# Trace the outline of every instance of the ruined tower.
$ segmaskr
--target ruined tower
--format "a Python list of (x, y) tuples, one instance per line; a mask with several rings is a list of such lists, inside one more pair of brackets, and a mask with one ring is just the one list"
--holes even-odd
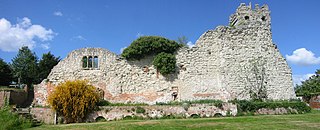
[(89, 80), (91, 84), (103, 91), (104, 99), (113, 102), (128, 102), (135, 103), (140, 102), (152, 104), (159, 102), (208, 99), (216, 99), (226, 101), (234, 99), (248, 99), (252, 98), (275, 99), (289, 99), (296, 98), (293, 87), (291, 70), (286, 61), (272, 40), (270, 11), (267, 5), (260, 7), (257, 4), (254, 9), (249, 5), (241, 4), (236, 11), (230, 17), (228, 26), (219, 26), (212, 30), (205, 31), (196, 42), (195, 46), (191, 48), (185, 47), (180, 49), (176, 52), (177, 64), (177, 68), (176, 73), (164, 76), (158, 75), (157, 71), (152, 64), (152, 55), (138, 61), (128, 61), (113, 53), (105, 49), (99, 48), (84, 48), (72, 51), (69, 55), (53, 68), (47, 79), (35, 87), (35, 103), (38, 105), (45, 105), (47, 96), (55, 85), (66, 80), (85, 79)]

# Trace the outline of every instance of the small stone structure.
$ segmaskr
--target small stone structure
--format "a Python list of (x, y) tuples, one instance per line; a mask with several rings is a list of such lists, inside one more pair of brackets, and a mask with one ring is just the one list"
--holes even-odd
[(27, 101), (28, 97), (28, 93), (26, 91), (22, 90), (0, 90), (0, 108), (4, 106), (7, 101), (8, 105), (15, 105), (17, 107), (25, 107), (25, 105)]
[(291, 70), (285, 60), (272, 40), (270, 11), (267, 5), (260, 7), (257, 4), (254, 9), (249, 5), (241, 4), (235, 13), (230, 16), (229, 26), (219, 26), (213, 30), (209, 30), (202, 35), (196, 42), (195, 46), (191, 48), (184, 47), (179, 49), (175, 54), (177, 59), (177, 68), (175, 73), (164, 76), (158, 73), (152, 64), (152, 55), (138, 61), (128, 61), (117, 55), (103, 48), (83, 48), (73, 51), (53, 68), (47, 79), (35, 87), (35, 105), (47, 105), (46, 100), (47, 96), (57, 84), (67, 80), (86, 79), (93, 85), (100, 89), (105, 100), (113, 102), (132, 103), (144, 103), (153, 104), (161, 102), (208, 99), (218, 99), (224, 101), (235, 99), (250, 99), (254, 93), (261, 94), (263, 98), (272, 99), (289, 99), (296, 98), (293, 87), (292, 76)]
[(30, 114), (33, 115), (33, 118), (46, 124), (56, 124), (56, 115), (54, 111), (55, 110), (53, 110), (50, 108), (40, 108), (34, 107), (36, 108), (32, 108), (30, 111)]

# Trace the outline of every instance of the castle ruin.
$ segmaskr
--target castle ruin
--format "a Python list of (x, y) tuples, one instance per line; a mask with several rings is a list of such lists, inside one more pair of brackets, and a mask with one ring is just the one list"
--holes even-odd
[(272, 40), (270, 11), (267, 5), (260, 7), (257, 4), (254, 9), (249, 5), (241, 4), (238, 8), (235, 13), (230, 16), (229, 22), (229, 26), (219, 26), (202, 34), (196, 42), (195, 46), (191, 48), (185, 47), (180, 48), (175, 54), (177, 59), (176, 72), (165, 76), (159, 74), (152, 64), (152, 55), (138, 61), (128, 61), (116, 54), (102, 48), (83, 48), (73, 51), (53, 68), (47, 79), (40, 84), (35, 86), (35, 97), (34, 101), (36, 105), (47, 105), (46, 100), (48, 95), (58, 83), (68, 80), (85, 79), (100, 90), (101, 94), (105, 100), (112, 102), (135, 103), (144, 103), (153, 104), (160, 102), (178, 101), (208, 99), (217, 99), (225, 101), (236, 99), (248, 99), (256, 97), (267, 99), (289, 99), (296, 98), (293, 86), (291, 70), (286, 61)]

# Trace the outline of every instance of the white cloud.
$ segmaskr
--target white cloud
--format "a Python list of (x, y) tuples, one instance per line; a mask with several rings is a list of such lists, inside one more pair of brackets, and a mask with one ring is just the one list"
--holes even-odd
[(80, 35), (76, 36), (75, 36), (70, 39), (71, 40), (79, 40), (86, 41), (87, 39)]
[(48, 43), (44, 43), (46, 44), (41, 44), (41, 47), (46, 50), (50, 48), (50, 44)]
[(47, 29), (40, 25), (32, 25), (31, 21), (29, 18), (25, 17), (22, 19), (18, 20), (18, 23), (14, 25), (11, 24), (10, 21), (6, 20), (5, 18), (1, 18), (0, 21), (0, 50), (9, 52), (16, 51), (23, 46), (27, 46), (31, 49), (33, 49), (36, 45), (37, 40), (39, 43), (43, 42), (48, 41), (53, 39), (56, 34), (50, 29)]
[(59, 11), (55, 11), (53, 14), (53, 15), (58, 16), (63, 16), (63, 13)]
[(122, 53), (125, 48), (128, 48), (126, 47), (122, 47), (124, 48), (120, 48), (120, 53)]
[(316, 57), (314, 53), (305, 49), (306, 48), (301, 48), (296, 50), (295, 50), (292, 55), (286, 55), (286, 59), (290, 62), (294, 64), (302, 65), (304, 66), (311, 65), (315, 65), (320, 64), (320, 57)]
[(302, 75), (292, 75), (293, 81), (295, 86), (296, 84), (301, 85), (302, 83), (301, 82), (306, 80), (310, 78), (309, 77), (313, 76), (315, 74), (306, 74)]
[(187, 45), (190, 49), (191, 48), (196, 45), (194, 44), (190, 41), (188, 43), (187, 41)]

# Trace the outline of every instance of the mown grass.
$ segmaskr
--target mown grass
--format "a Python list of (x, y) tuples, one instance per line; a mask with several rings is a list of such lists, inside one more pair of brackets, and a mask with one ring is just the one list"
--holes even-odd
[(191, 129), (196, 129), (194, 130), (203, 129), (205, 130), (210, 129), (269, 129), (267, 130), (274, 129), (292, 130), (296, 129), (301, 130), (301, 129), (308, 130), (313, 130), (320, 129), (320, 111), (315, 111), (315, 110), (310, 113), (305, 114), (287, 115), (272, 115), (250, 116), (234, 117), (212, 118), (184, 119), (175, 119), (153, 120), (132, 120), (112, 121), (108, 122), (86, 123), (73, 124), (57, 125), (43, 125), (39, 127), (32, 128), (30, 129), (39, 130), (43, 129), (48, 130), (54, 130), (58, 129), (63, 130), (89, 130), (93, 129), (96, 130), (100, 130), (109, 129), (107, 130), (120, 129), (130, 130), (132, 129), (143, 130), (147, 129), (156, 130), (169, 130), (176, 129), (180, 130)]

